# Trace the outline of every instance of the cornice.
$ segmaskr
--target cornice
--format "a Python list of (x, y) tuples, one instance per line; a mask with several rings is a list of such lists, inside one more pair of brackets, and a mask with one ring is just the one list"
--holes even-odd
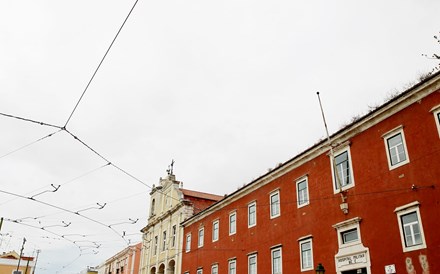
[[(439, 73), (416, 85), (380, 106), (351, 124), (334, 133), (331, 137), (332, 145), (336, 144), (340, 144), (348, 141), (355, 136), (390, 117), (414, 103), (419, 102), (424, 98), (434, 92), (439, 92), (440, 86), (440, 73)], [(182, 222), (183, 226), (192, 224), (237, 200), (253, 192), (254, 190), (266, 185), (307, 162), (329, 151), (329, 143), (325, 140), (321, 140), (313, 146), (271, 171), (263, 175), (214, 204), (204, 210)]]

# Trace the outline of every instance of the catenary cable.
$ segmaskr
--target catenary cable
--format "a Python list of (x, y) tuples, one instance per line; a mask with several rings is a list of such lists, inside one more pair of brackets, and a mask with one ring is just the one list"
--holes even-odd
[(95, 76), (100, 68), (106, 57), (113, 45), (127, 21), (138, 2), (138, 0), (136, 0), (125, 19), (116, 34), (101, 60), (98, 65), (89, 81), (86, 86), (75, 106), (67, 120), (64, 126), (65, 129), (67, 125), (72, 117), (78, 106), (84, 96)]
[(73, 215), (79, 216), (88, 220), (95, 223), (105, 227), (111, 230), (120, 237), (127, 243), (127, 240), (112, 227), (101, 222), (81, 214), (77, 212), (72, 211), (46, 202), (29, 197), (24, 196), (10, 192), (2, 190), (0, 190), (0, 192), (6, 194), (36, 202), (56, 209), (69, 213)]
[(58, 129), (60, 130), (51, 133), (47, 135), (32, 142), (6, 153), (7, 154), (0, 155), (0, 159), (1, 159), (12, 154), (30, 146), (44, 140), (45, 139), (51, 137), (61, 131), (62, 131), (62, 129)]

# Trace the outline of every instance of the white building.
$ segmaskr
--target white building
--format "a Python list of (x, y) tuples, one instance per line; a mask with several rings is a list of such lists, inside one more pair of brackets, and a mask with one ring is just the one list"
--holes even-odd
[(140, 265), (140, 274), (180, 274), (181, 264), (181, 252), (183, 244), (183, 229), (180, 224), (189, 217), (199, 212), (215, 202), (223, 198), (223, 196), (214, 195), (188, 190), (181, 188), (181, 182), (177, 181), (171, 169), (165, 179), (161, 178), (158, 187), (154, 186), (150, 194), (150, 212), (147, 226), (142, 229), (143, 237), (143, 242)]

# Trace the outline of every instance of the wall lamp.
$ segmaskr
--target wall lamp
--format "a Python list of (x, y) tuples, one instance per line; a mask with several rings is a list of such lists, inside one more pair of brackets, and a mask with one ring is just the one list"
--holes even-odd
[(316, 274), (323, 274), (325, 273), (325, 269), (321, 263), (318, 263), (318, 264), (315, 270)]

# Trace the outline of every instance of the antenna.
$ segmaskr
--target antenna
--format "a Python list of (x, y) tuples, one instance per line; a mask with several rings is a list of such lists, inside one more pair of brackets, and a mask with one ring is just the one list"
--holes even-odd
[(348, 203), (345, 202), (347, 198), (344, 194), (342, 190), (342, 186), (340, 177), (336, 166), (334, 152), (329, 133), (322, 105), (319, 92), (317, 92), (317, 95), (323, 120), (326, 132), (327, 140), (328, 144), (330, 148), (330, 152), (331, 160), (335, 177), (339, 190), (339, 192), (341, 195), (342, 202), (340, 205), (340, 207), (344, 214), (348, 214)]

